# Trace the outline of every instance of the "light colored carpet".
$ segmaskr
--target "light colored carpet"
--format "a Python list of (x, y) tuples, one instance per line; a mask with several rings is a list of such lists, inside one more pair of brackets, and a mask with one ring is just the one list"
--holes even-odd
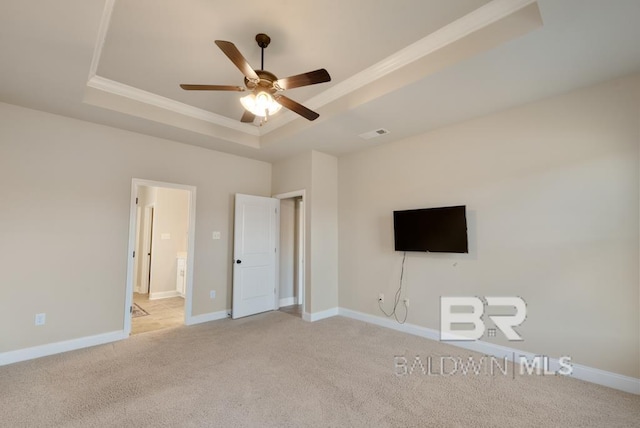
[(133, 426), (208, 427), (299, 427), (303, 426), (408, 427), (637, 427), (640, 421), (640, 397), (580, 381), (558, 376), (536, 377), (469, 376), (431, 377), (420, 375), (396, 377), (393, 364), (395, 355), (469, 355), (465, 350), (341, 317), (310, 323), (282, 312), (272, 312), (234, 321), (227, 320), (142, 334), (120, 342), (0, 367), (0, 427), (98, 427)]

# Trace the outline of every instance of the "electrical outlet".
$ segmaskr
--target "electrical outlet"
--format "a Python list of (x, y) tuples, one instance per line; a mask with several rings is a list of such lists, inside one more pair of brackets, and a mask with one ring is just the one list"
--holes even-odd
[(409, 305), (409, 300), (410, 299), (406, 298), (405, 297), (404, 302), (405, 307), (407, 307), (408, 309)]
[(384, 294), (382, 293), (380, 293), (378, 299), (379, 303), (385, 304), (384, 303)]
[(215, 290), (211, 290), (210, 293), (210, 297), (211, 299), (215, 299), (216, 297), (216, 292)]
[(44, 325), (46, 321), (46, 315), (45, 313), (35, 314), (35, 325), (38, 326)]

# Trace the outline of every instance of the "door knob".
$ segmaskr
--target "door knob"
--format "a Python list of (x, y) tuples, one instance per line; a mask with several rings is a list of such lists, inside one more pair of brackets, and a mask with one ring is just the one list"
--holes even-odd
[(237, 265), (238, 264), (241, 264), (241, 260), (236, 260)]

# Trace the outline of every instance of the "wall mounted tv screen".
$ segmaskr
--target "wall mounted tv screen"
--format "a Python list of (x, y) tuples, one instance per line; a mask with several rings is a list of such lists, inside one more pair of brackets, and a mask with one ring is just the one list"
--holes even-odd
[(429, 208), (399, 211), (394, 211), (394, 229), (395, 251), (434, 252), (457, 253), (468, 253), (466, 214), (466, 206)]

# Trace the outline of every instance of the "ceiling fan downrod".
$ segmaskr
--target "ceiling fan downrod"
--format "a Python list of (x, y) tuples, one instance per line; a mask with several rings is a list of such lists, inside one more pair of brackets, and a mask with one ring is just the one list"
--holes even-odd
[(260, 33), (256, 35), (255, 39), (258, 45), (261, 49), (261, 70), (264, 70), (264, 52), (265, 48), (267, 48), (270, 43), (271, 40), (269, 36), (263, 33)]

